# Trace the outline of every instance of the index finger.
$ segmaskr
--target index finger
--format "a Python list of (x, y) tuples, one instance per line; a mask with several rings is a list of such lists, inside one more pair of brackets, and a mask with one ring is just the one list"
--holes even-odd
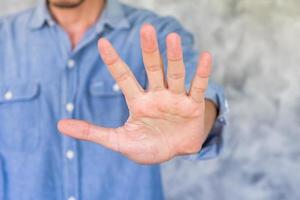
[(119, 86), (127, 99), (132, 99), (141, 94), (143, 90), (142, 88), (137, 81), (129, 67), (126, 64), (120, 57), (116, 51), (108, 40), (104, 38), (101, 38), (98, 43), (99, 51), (102, 58), (104, 62), (107, 66), (109, 70), (113, 77), (116, 81)]

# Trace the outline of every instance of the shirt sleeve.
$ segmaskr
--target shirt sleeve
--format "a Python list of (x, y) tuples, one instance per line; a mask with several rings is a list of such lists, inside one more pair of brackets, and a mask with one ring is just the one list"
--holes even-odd
[[(217, 105), (218, 111), (218, 115), (216, 120), (211, 131), (208, 136), (200, 151), (194, 155), (182, 156), (184, 159), (193, 160), (201, 160), (210, 159), (214, 158), (219, 155), (222, 149), (223, 143), (223, 137), (225, 130), (225, 126), (227, 123), (227, 118), (228, 105), (224, 95), (223, 89), (221, 86), (210, 80), (207, 91), (206, 90), (205, 98), (210, 100)], [(167, 63), (166, 56), (166, 47), (165, 40), (168, 33), (175, 32), (181, 36), (182, 40), (183, 52), (184, 56), (184, 60), (186, 68), (186, 89), (189, 89), (191, 81), (193, 78), (197, 67), (200, 50), (195, 48), (193, 35), (184, 29), (179, 22), (175, 19), (171, 17), (165, 17), (158, 19), (153, 23), (157, 30), (160, 49), (163, 57), (164, 67)], [(165, 67), (165, 72), (167, 68)]]

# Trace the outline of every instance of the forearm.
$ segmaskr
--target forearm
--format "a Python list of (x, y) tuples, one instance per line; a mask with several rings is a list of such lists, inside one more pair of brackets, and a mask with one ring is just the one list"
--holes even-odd
[(208, 136), (214, 124), (217, 117), (218, 112), (217, 107), (213, 102), (207, 99), (205, 101), (205, 116), (204, 123), (205, 123), (204, 127), (205, 135)]

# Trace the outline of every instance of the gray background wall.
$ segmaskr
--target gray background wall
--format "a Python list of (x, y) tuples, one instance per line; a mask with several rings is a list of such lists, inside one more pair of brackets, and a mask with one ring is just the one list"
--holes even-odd
[[(300, 1), (295, 0), (172, 0), (126, 0), (128, 3), (153, 10), (164, 15), (174, 15), (190, 30), (195, 34), (198, 46), (202, 49), (210, 50), (214, 56), (214, 79), (224, 86), (230, 103), (231, 110), (230, 117), (231, 121), (225, 136), (225, 148), (223, 154), (218, 159), (204, 162), (191, 162), (179, 160), (173, 160), (163, 166), (164, 183), (167, 199), (182, 200), (198, 199), (217, 200), (233, 200), (237, 199), (248, 200), (295, 200), (300, 199), (300, 192), (298, 188), (300, 184), (300, 114), (300, 92), (299, 88), (300, 68), (300, 38)], [(10, 13), (31, 5), (35, 0), (0, 0), (0, 15)]]

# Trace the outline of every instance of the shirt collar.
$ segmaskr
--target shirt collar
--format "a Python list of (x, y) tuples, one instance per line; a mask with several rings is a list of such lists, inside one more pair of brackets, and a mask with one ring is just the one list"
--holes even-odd
[(29, 25), (31, 29), (38, 29), (42, 28), (47, 22), (50, 25), (54, 22), (48, 10), (48, 9), (47, 5), (46, 0), (43, 0), (39, 1), (36, 7), (33, 12), (33, 13), (29, 22), (30, 22)]
[[(112, 28), (120, 29), (129, 27), (129, 22), (126, 16), (125, 15), (123, 8), (121, 4), (118, 0), (107, 0), (106, 3), (105, 7), (101, 15), (95, 25), (96, 29), (97, 32), (101, 32), (104, 26), (107, 25), (111, 27)], [(42, 28), (46, 24), (52, 26), (50, 25), (56, 24), (55, 23), (48, 9), (47, 3), (46, 0), (41, 0), (37, 5), (33, 12), (33, 13), (30, 20), (30, 24), (29, 24), (31, 29), (38, 29)]]

